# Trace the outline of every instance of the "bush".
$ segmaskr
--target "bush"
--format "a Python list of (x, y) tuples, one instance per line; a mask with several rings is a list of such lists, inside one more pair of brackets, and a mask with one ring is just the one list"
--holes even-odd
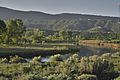
[(16, 56), (11, 58), (10, 59), (10, 63), (23, 63), (27, 62), (24, 58)]
[(54, 74), (50, 75), (46, 78), (49, 80), (66, 80), (67, 77), (65, 75), (59, 74)]
[(108, 59), (111, 57), (111, 53), (106, 53), (102, 55), (101, 58)]
[(115, 52), (117, 53), (112, 54), (112, 57), (120, 57), (120, 52)]
[(0, 80), (9, 80), (5, 78), (6, 77), (0, 76)]
[(120, 80), (120, 76), (115, 79), (113, 80)]
[(0, 61), (0, 63), (8, 63), (9, 62), (7, 58), (2, 58)]
[(61, 61), (63, 60), (60, 54), (56, 54), (58, 55), (51, 56), (49, 59), (50, 62)]
[[(45, 80), (45, 79), (49, 80), (98, 80), (96, 79), (101, 80), (118, 80), (120, 79), (119, 74), (119, 70), (117, 69), (115, 70), (116, 67), (119, 67), (119, 65), (115, 66), (116, 63), (119, 64), (119, 58), (115, 59), (114, 57), (111, 57), (111, 61), (110, 59), (105, 59), (100, 57), (102, 56), (95, 56), (97, 55), (86, 57), (79, 57), (79, 55), (77, 54), (75, 54), (69, 57), (69, 58), (62, 61), (62, 58), (60, 54), (52, 56), (49, 60), (52, 62), (48, 62), (40, 63), (41, 57), (35, 57), (31, 60), (34, 62), (38, 62), (36, 63), (29, 63), (31, 62), (24, 63), (20, 63), (19, 64), (20, 60), (25, 60), (22, 58), (17, 56), (15, 57), (10, 57), (11, 65), (10, 63), (6, 64), (0, 64), (0, 74), (1, 80), (6, 80), (4, 79), (8, 78), (8, 80), (41, 80)], [(6, 62), (10, 62), (5, 58), (1, 59), (0, 60), (0, 61), (5, 63)], [(114, 62), (114, 65), (113, 63), (110, 62)], [(105, 57), (107, 56), (105, 55), (104, 55)], [(44, 79), (42, 78), (46, 78)]]
[(24, 66), (22, 69), (23, 73), (28, 73), (33, 70), (31, 68), (30, 66)]
[(77, 63), (79, 60), (79, 55), (78, 54), (74, 54), (67, 59), (67, 60), (73, 62), (73, 63)]
[(41, 62), (41, 56), (37, 56), (39, 57), (34, 57), (32, 60), (32, 62)]
[(33, 74), (28, 74), (30, 75), (24, 75), (20, 78), (17, 80), (47, 80), (45, 79), (44, 79), (38, 76)]
[(97, 79), (96, 75), (84, 74), (83, 74), (77, 78), (79, 79), (77, 80), (97, 80)]

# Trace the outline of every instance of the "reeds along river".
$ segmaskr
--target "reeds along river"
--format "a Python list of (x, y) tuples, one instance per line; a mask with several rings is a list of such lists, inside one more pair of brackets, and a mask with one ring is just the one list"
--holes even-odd
[(104, 54), (109, 53), (113, 54), (120, 51), (119, 49), (118, 49), (107, 47), (96, 45), (84, 45), (86, 44), (82, 45), (79, 46), (79, 50), (76, 52), (70, 52), (66, 54), (62, 54), (62, 57), (65, 59), (69, 57), (73, 54), (76, 53), (80, 55), (78, 56), (89, 56), (96, 55), (100, 55)]
[[(111, 53), (111, 54), (119, 51), (119, 48), (115, 48), (107, 46), (102, 45), (88, 44), (84, 44), (80, 43), (82, 44), (76, 46), (75, 45), (73, 50), (71, 50), (67, 49), (69, 50), (46, 50), (32, 49), (17, 48), (0, 48), (0, 56), (1, 58), (6, 57), (8, 57), (17, 55), (24, 58), (32, 58), (36, 56), (42, 56), (44, 58), (51, 56), (51, 55), (60, 54), (65, 58), (70, 56), (71, 55), (75, 53), (79, 54), (81, 56), (88, 56), (95, 55), (99, 55), (107, 53)], [(75, 47), (76, 47), (77, 47), (76, 50)]]

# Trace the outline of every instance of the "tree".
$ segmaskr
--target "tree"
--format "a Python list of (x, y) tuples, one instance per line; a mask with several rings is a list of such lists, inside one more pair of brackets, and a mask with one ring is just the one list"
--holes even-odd
[(6, 30), (6, 25), (4, 21), (2, 20), (0, 20), (0, 42), (2, 42), (3, 44), (4, 38), (3, 40), (4, 36), (4, 35), (7, 29)]
[(109, 30), (110, 30), (114, 23), (110, 20), (107, 20), (106, 25), (105, 23), (105, 27)]
[(45, 35), (44, 31), (40, 31), (39, 29), (34, 29), (32, 32), (31, 39), (32, 37), (32, 43), (41, 43), (43, 39), (45, 36), (43, 35)]
[(4, 21), (2, 20), (0, 20), (0, 33), (2, 33), (6, 31), (6, 25)]
[(25, 31), (25, 27), (23, 25), (23, 21), (19, 19), (15, 19), (13, 20), (8, 20), (7, 23), (7, 27), (6, 38), (5, 36), (6, 40), (5, 38), (6, 41), (4, 42), (9, 43), (12, 41), (14, 43), (18, 43), (18, 39), (19, 41), (23, 35)]
[(97, 20), (97, 21), (94, 26), (97, 27), (104, 27), (106, 23), (106, 21), (104, 20)]
[(60, 29), (59, 34), (60, 39), (65, 40), (68, 38), (68, 31), (62, 30), (61, 31)]

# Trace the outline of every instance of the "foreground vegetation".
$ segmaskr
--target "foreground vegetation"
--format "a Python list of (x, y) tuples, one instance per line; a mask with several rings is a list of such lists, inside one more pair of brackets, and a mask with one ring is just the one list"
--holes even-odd
[(83, 57), (78, 56), (80, 55), (74, 54), (68, 58), (67, 59), (63, 59), (61, 55), (57, 54), (58, 55), (51, 56), (47, 62), (41, 62), (41, 58), (42, 59), (40, 56), (36, 57), (35, 57), (30, 61), (29, 62), (25, 59), (21, 57), (15, 56), (16, 57), (5, 58), (1, 58), (0, 61), (0, 79), (3, 80), (7, 80), (5, 79), (12, 80), (111, 80), (116, 79), (114, 80), (119, 80), (120, 74), (120, 53), (118, 52), (119, 53), (109, 54), (111, 53), (104, 54), (100, 56), (94, 55), (95, 56)]

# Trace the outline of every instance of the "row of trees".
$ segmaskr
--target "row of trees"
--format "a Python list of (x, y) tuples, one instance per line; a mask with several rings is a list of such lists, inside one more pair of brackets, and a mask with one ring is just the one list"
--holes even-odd
[(71, 40), (72, 38), (72, 32), (70, 31), (65, 31), (63, 30), (55, 32), (54, 33), (53, 35), (48, 34), (47, 36), (46, 33), (47, 35), (47, 31), (41, 31), (38, 29), (26, 29), (23, 24), (23, 21), (19, 19), (12, 19), (14, 20), (9, 20), (5, 22), (2, 20), (0, 20), (0, 41), (1, 43), (10, 44), (26, 43), (41, 43), (42, 41), (51, 40)]
[[(42, 31), (38, 29), (26, 29), (23, 24), (23, 21), (19, 19), (12, 19), (14, 20), (9, 20), (5, 22), (2, 20), (0, 20), (0, 42), (6, 44), (18, 44), (33, 43), (41, 43), (45, 41), (77, 41), (81, 39), (93, 39), (108, 40), (119, 40), (120, 38), (120, 33), (108, 32), (110, 33), (104, 32), (99, 32), (95, 33), (87, 32), (79, 32), (67, 30), (51, 31), (44, 30)], [(101, 25), (105, 22), (98, 21), (98, 23), (96, 23), (96, 26)]]

